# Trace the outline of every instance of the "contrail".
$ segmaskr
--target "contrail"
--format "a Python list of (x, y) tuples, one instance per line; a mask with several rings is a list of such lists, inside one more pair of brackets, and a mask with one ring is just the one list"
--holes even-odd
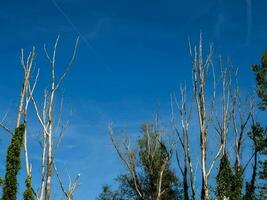
[(56, 8), (63, 16), (71, 26), (75, 32), (79, 35), (80, 35), (81, 39), (85, 42), (86, 45), (90, 50), (97, 58), (101, 63), (108, 71), (112, 73), (112, 72), (111, 68), (107, 65), (101, 57), (96, 51), (90, 43), (86, 38), (74, 24), (70, 18), (61, 8), (57, 3), (55, 0), (51, 0), (53, 4)]

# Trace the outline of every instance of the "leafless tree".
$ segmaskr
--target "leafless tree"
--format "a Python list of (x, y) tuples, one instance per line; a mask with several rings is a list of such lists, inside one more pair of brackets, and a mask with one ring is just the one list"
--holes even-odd
[[(31, 176), (31, 166), (29, 160), (28, 150), (27, 137), (28, 139), (27, 132), (27, 125), (26, 127), (27, 122), (28, 108), (30, 100), (31, 97), (35, 88), (39, 74), (39, 70), (37, 73), (31, 92), (30, 93), (29, 87), (30, 89), (30, 81), (33, 67), (36, 54), (35, 51), (35, 47), (33, 47), (31, 52), (30, 52), (25, 61), (24, 50), (25, 49), (21, 49), (21, 55), (20, 60), (22, 68), (24, 73), (22, 85), (20, 92), (19, 102), (16, 120), (16, 123), (15, 128), (18, 128), (21, 123), (25, 123), (24, 142), (23, 146), (24, 148), (24, 155), (25, 160), (26, 172), (27, 176)], [(4, 125), (4, 118), (0, 124), (1, 127), (12, 135), (15, 133), (12, 129), (8, 128)]]
[[(189, 134), (189, 130), (193, 105), (193, 97), (191, 100), (189, 110), (187, 107), (187, 103), (186, 86), (180, 86), (180, 88), (181, 102), (179, 103), (176, 97), (177, 96), (171, 97), (171, 99), (172, 125), (177, 135), (182, 148), (183, 154), (183, 168), (181, 165), (180, 158), (179, 160), (178, 152), (176, 152), (176, 157), (178, 164), (178, 166), (180, 170), (183, 177), (183, 185), (184, 199), (187, 200), (189, 199), (189, 192), (188, 188), (190, 183), (190, 186), (192, 194), (191, 198), (194, 200), (196, 195), (195, 188), (195, 178), (193, 172), (193, 167), (191, 158), (190, 153), (189, 139), (190, 135)], [(182, 129), (182, 133), (180, 133), (178, 123), (174, 121), (176, 121), (174, 115), (173, 100), (173, 98), (176, 106), (177, 106), (180, 118), (180, 125)], [(188, 174), (190, 182), (188, 184)], [(189, 170), (189, 175), (188, 173)]]
[[(215, 108), (216, 83), (214, 68), (213, 69), (212, 55), (213, 49), (211, 45), (210, 46), (209, 51), (205, 60), (204, 61), (203, 57), (202, 36), (200, 32), (200, 38), (199, 40), (198, 51), (196, 45), (193, 51), (189, 42), (190, 53), (192, 60), (192, 68), (193, 74), (192, 72), (193, 86), (194, 96), (197, 109), (197, 113), (200, 131), (200, 139), (201, 161), (202, 182), (201, 199), (205, 200), (209, 200), (209, 187), (208, 180), (215, 163), (221, 154), (222, 149), (224, 145), (220, 145), (218, 152), (214, 158), (211, 162), (210, 167), (207, 167), (207, 142), (209, 127), (213, 119), (213, 115)], [(206, 96), (207, 88), (206, 84), (207, 79), (207, 75), (209, 72), (211, 68), (213, 79), (213, 93), (211, 101), (206, 102), (207, 94)], [(209, 103), (210, 107), (207, 107)]]
[(231, 104), (231, 100), (230, 96), (232, 88), (231, 87), (231, 66), (225, 67), (221, 58), (220, 57), (221, 75), (221, 102), (218, 106), (222, 107), (221, 108), (220, 112), (220, 116), (216, 115), (217, 125), (215, 128), (220, 137), (220, 143), (222, 147), (222, 154), (220, 155), (224, 155), (226, 152), (226, 144), (227, 134), (228, 134), (231, 121), (232, 114), (231, 109), (232, 111)]
[(254, 113), (254, 101), (252, 97), (249, 97), (245, 99), (241, 97), (239, 88), (238, 84), (237, 73), (238, 75), (238, 70), (236, 70), (235, 75), (236, 82), (236, 86), (231, 95), (232, 101), (232, 115), (233, 125), (235, 137), (235, 159), (236, 157), (235, 163), (235, 167), (237, 172), (241, 172), (243, 171), (241, 161), (241, 148), (244, 142), (245, 136), (246, 131), (250, 121), (251, 120)]
[[(31, 99), (34, 106), (37, 117), (42, 127), (43, 131), (43, 137), (41, 143), (42, 148), (41, 183), (40, 193), (38, 197), (39, 200), (49, 200), (51, 193), (51, 182), (53, 167), (54, 157), (56, 148), (58, 145), (58, 143), (52, 140), (56, 134), (55, 131), (56, 125), (55, 120), (53, 115), (54, 113), (55, 95), (62, 82), (68, 73), (73, 64), (76, 55), (79, 38), (76, 41), (73, 53), (71, 58), (68, 64), (65, 68), (63, 74), (56, 81), (55, 74), (56, 54), (59, 40), (59, 36), (56, 40), (52, 53), (50, 56), (45, 45), (44, 50), (45, 54), (50, 64), (51, 68), (51, 82), (49, 90), (45, 90), (44, 96), (44, 100), (41, 113), (34, 98), (32, 95)], [(62, 131), (60, 131), (59, 136), (61, 139), (62, 135)]]
[(59, 173), (55, 163), (55, 160), (53, 165), (61, 190), (63, 193), (66, 199), (67, 200), (73, 200), (73, 195), (76, 190), (80, 185), (79, 182), (80, 174), (76, 174), (78, 175), (72, 180), (70, 176), (68, 176), (69, 180), (68, 187), (67, 189), (65, 188), (62, 180)]

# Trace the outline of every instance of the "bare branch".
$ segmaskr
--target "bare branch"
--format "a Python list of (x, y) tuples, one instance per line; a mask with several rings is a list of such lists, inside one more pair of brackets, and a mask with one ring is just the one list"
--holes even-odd
[(78, 46), (79, 40), (79, 36), (76, 40), (76, 41), (72, 57), (69, 63), (68, 62), (68, 66), (66, 67), (64, 72), (58, 81), (55, 87), (55, 90), (57, 90), (63, 80), (69, 71), (72, 66), (75, 59)]
[(139, 197), (144, 200), (144, 196), (141, 190), (141, 186), (140, 186), (139, 182), (135, 168), (135, 162), (133, 153), (129, 150), (129, 145), (128, 147), (127, 142), (124, 142), (124, 146), (126, 149), (126, 153), (127, 157), (122, 153), (117, 142), (115, 140), (113, 132), (112, 125), (109, 125), (109, 132), (112, 143), (114, 146), (118, 154), (121, 159), (125, 164), (129, 171), (133, 180), (135, 189)]

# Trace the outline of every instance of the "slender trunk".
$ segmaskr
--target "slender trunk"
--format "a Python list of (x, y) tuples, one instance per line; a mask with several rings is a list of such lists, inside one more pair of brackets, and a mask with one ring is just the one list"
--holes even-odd
[(45, 200), (50, 200), (51, 188), (52, 167), (53, 166), (52, 149), (52, 140), (53, 122), (53, 109), (54, 91), (54, 82), (52, 82), (52, 89), (50, 99), (49, 109), (48, 112), (49, 116), (48, 123), (48, 134), (47, 138), (48, 142), (47, 162), (47, 174), (46, 179), (45, 196)]
[(188, 187), (189, 189), (187, 178), (188, 174), (187, 170), (188, 166), (188, 138), (187, 139), (188, 134), (185, 129), (183, 132), (184, 148), (184, 162), (183, 179), (183, 184), (184, 196), (184, 200), (189, 200), (189, 192)]
[(187, 174), (187, 167), (185, 164), (184, 168), (183, 181), (184, 198), (184, 200), (189, 200), (189, 196), (188, 191), (189, 193), (188, 189)]
[(208, 185), (207, 179), (202, 179), (202, 184), (201, 199), (204, 200), (209, 200), (209, 196)]
[(206, 131), (203, 131), (201, 135), (201, 158), (202, 164), (201, 162), (202, 166), (202, 186), (201, 199), (204, 200), (208, 200), (209, 198), (208, 181), (208, 179), (206, 171)]
[(257, 158), (257, 154), (258, 154), (256, 150), (255, 152), (254, 161), (253, 170), (252, 177), (250, 183), (249, 192), (251, 199), (252, 199), (255, 192), (255, 186), (257, 171), (257, 161), (258, 163)]
[(44, 130), (43, 137), (43, 142), (42, 157), (42, 164), (41, 169), (42, 167), (41, 174), (41, 188), (39, 200), (43, 200), (44, 193), (45, 187), (45, 170), (46, 172), (45, 168), (46, 154), (46, 143), (47, 139), (45, 131)]

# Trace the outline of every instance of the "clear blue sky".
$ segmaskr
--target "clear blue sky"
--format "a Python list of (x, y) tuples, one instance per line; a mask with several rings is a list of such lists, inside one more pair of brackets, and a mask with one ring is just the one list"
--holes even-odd
[[(169, 93), (176, 91), (180, 83), (186, 81), (190, 84), (191, 70), (188, 48), (188, 37), (196, 42), (201, 29), (203, 33), (205, 46), (210, 42), (214, 43), (215, 54), (231, 58), (234, 65), (240, 67), (241, 84), (243, 89), (248, 90), (253, 88), (254, 80), (249, 68), (252, 63), (258, 63), (262, 53), (267, 46), (267, 25), (266, 0), (143, 0), (46, 0), (38, 1), (28, 0), (20, 1), (11, 0), (1, 2), (0, 11), (0, 67), (1, 71), (0, 86), (1, 92), (0, 105), (1, 113), (9, 112), (7, 124), (11, 126), (16, 111), (13, 107), (17, 105), (18, 93), (22, 77), (22, 72), (19, 60), (20, 48), (24, 48), (28, 51), (34, 44), (37, 49), (37, 66), (41, 71), (39, 87), (47, 86), (49, 67), (44, 59), (43, 46), (45, 42), (50, 48), (59, 33), (61, 37), (59, 47), (57, 73), (62, 72), (63, 68), (61, 64), (67, 61), (77, 36), (81, 37), (77, 58), (74, 66), (63, 85), (65, 120), (70, 120), (70, 124), (58, 153), (58, 162), (61, 168), (68, 170), (70, 174), (81, 173), (81, 185), (76, 194), (77, 199), (94, 199), (100, 191), (102, 184), (107, 183), (112, 184), (112, 181), (123, 168), (119, 161), (109, 140), (107, 126), (111, 120), (118, 127), (124, 128), (136, 137), (139, 125), (143, 122), (151, 119), (153, 112), (159, 111), (164, 119), (168, 114)], [(40, 171), (38, 156), (38, 143), (33, 148), (36, 152), (31, 156), (35, 175)], [(3, 158), (9, 139), (1, 130), (1, 157)], [(37, 132), (32, 131), (32, 141), (37, 143), (35, 136)], [(3, 159), (1, 159), (0, 174), (3, 174)]]

